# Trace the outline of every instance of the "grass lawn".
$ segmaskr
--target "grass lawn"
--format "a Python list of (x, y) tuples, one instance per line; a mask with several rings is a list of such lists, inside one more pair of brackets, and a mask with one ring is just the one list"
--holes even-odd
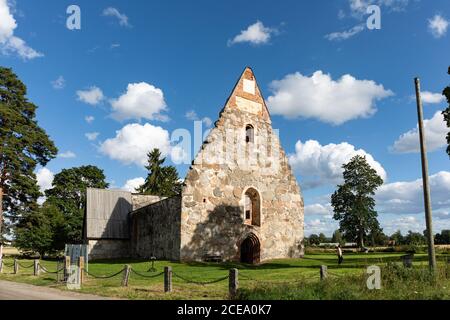
[[(125, 264), (130, 264), (135, 271), (148, 275), (155, 275), (163, 271), (164, 266), (171, 266), (174, 273), (173, 282), (173, 292), (169, 294), (163, 293), (163, 274), (153, 278), (145, 278), (134, 273), (131, 274), (128, 287), (121, 287), (122, 273), (110, 279), (97, 279), (87, 276), (80, 292), (130, 299), (228, 299), (228, 279), (216, 283), (204, 285), (188, 283), (177, 276), (190, 280), (203, 282), (215, 280), (227, 276), (229, 268), (238, 268), (240, 287), (242, 291), (241, 298), (246, 299), (259, 298), (292, 299), (349, 298), (354, 300), (355, 295), (329, 295), (324, 291), (321, 296), (319, 285), (323, 286), (319, 278), (319, 265), (327, 265), (330, 275), (328, 283), (339, 289), (357, 281), (364, 283), (365, 267), (371, 265), (377, 265), (384, 268), (390, 261), (400, 263), (400, 257), (404, 253), (371, 253), (365, 254), (353, 253), (344, 255), (344, 262), (341, 266), (337, 266), (337, 260), (335, 254), (321, 253), (319, 254), (308, 254), (302, 259), (290, 259), (272, 260), (257, 266), (234, 263), (180, 263), (165, 261), (159, 261), (155, 262), (156, 273), (147, 272), (151, 264), (147, 261), (135, 260), (93, 261), (89, 263), (89, 273), (98, 276), (105, 276), (113, 274), (123, 269)], [(41, 274), (38, 278), (33, 276), (33, 268), (19, 268), (19, 275), (12, 274), (13, 268), (5, 265), (0, 279), (28, 283), (36, 285), (47, 286), (66, 290), (65, 285), (56, 283), (56, 275), (48, 273)], [(431, 287), (426, 289), (434, 292), (433, 298), (439, 298), (450, 299), (450, 278), (447, 274), (444, 280), (439, 283), (439, 290), (435, 290)], [(426, 269), (428, 263), (426, 254), (416, 254), (414, 260), (414, 269)], [(370, 296), (361, 294), (361, 298), (369, 298), (380, 299), (397, 297), (387, 294), (385, 287)], [(50, 271), (55, 271), (57, 266), (56, 261), (42, 261), (42, 265)], [(441, 267), (445, 265), (449, 255), (439, 255), (438, 259)], [(428, 298), (429, 296), (415, 295), (411, 296), (399, 296), (403, 298)], [(32, 260), (20, 260), (21, 264), (25, 266), (32, 264)], [(315, 289), (315, 294), (304, 295), (309, 287)], [(8, 265), (13, 263), (13, 258), (5, 258), (4, 262)]]

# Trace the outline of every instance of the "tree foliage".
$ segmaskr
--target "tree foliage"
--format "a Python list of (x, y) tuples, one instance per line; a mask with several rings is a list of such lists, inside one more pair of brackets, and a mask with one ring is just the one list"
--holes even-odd
[(148, 170), (148, 174), (144, 184), (137, 189), (138, 192), (144, 194), (148, 194), (165, 197), (169, 197), (181, 194), (181, 184), (179, 180), (178, 172), (174, 166), (162, 166), (166, 159), (161, 157), (161, 153), (158, 149), (154, 149), (148, 153), (148, 165), (144, 167)]
[[(27, 91), (26, 87), (11, 69), (0, 67), (0, 187), (3, 191), (3, 196), (0, 213), (0, 241), (6, 230), (22, 216), (26, 215), (37, 208), (37, 199), (40, 195), (34, 172), (37, 165), (45, 166), (57, 153), (57, 149), (45, 131), (38, 124), (36, 118), (36, 106), (26, 98)], [(3, 220), (2, 211), (5, 216), (6, 228), (2, 228)]]
[[(444, 89), (443, 94), (445, 96), (446, 96), (448, 104), (448, 107), (443, 111), (444, 119), (446, 123), (448, 128), (450, 128), (450, 86), (448, 86)], [(446, 149), (448, 155), (450, 156), (450, 130), (447, 134), (447, 141), (448, 145), (447, 150)], [(450, 66), (448, 69), (448, 73), (450, 76)]]
[(332, 236), (331, 242), (334, 243), (344, 244), (345, 242), (342, 236), (342, 234), (339, 230), (335, 230)]
[(369, 232), (377, 230), (381, 230), (377, 218), (378, 215), (375, 209), (375, 202), (374, 197), (376, 189), (383, 184), (382, 178), (377, 174), (376, 170), (370, 167), (365, 157), (357, 155), (351, 159), (349, 163), (343, 165), (344, 171), (343, 175), (344, 179), (344, 183), (338, 186), (337, 191), (332, 195), (331, 200), (334, 212), (334, 219), (339, 221), (340, 225), (340, 229), (345, 239), (357, 241), (360, 248), (364, 247), (364, 240)]
[(59, 173), (55, 175), (51, 188), (45, 192), (47, 198), (46, 203), (53, 205), (63, 214), (65, 220), (64, 243), (80, 243), (82, 240), (82, 232), (86, 201), (86, 188), (95, 188), (104, 189), (108, 187), (108, 183), (105, 180), (106, 178), (102, 170), (95, 166), (89, 165), (87, 166), (76, 167), (68, 169), (64, 169)]
[(436, 234), (435, 238), (435, 242), (436, 244), (445, 245), (449, 245), (450, 243), (450, 230), (442, 230), (441, 233)]

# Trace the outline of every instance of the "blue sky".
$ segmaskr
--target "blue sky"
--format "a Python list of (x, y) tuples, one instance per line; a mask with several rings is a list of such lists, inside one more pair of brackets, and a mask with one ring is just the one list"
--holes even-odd
[[(306, 208), (306, 234), (324, 232), (329, 235), (337, 226), (331, 218), (329, 197), (339, 182), (340, 165), (357, 152), (365, 154), (386, 180), (377, 197), (380, 220), (387, 233), (400, 229), (421, 231), (425, 228), (420, 187), (420, 158), (417, 150), (416, 115), (413, 78), (421, 77), (429, 148), (429, 162), (436, 231), (450, 227), (450, 161), (444, 150), (446, 128), (437, 112), (446, 106), (439, 94), (450, 81), (446, 72), (449, 65), (450, 39), (450, 3), (445, 0), (366, 0), (257, 2), (227, 1), (62, 1), (0, 0), (0, 65), (12, 68), (28, 87), (28, 98), (39, 106), (37, 118), (58, 146), (60, 155), (37, 173), (42, 190), (48, 187), (54, 174), (65, 168), (88, 164), (96, 165), (103, 169), (112, 187), (135, 186), (145, 175), (142, 152), (138, 152), (139, 147), (159, 146), (171, 156), (170, 136), (176, 128), (194, 129), (193, 119), (202, 121), (205, 130), (214, 121), (244, 67), (252, 67), (271, 111), (274, 128), (279, 129), (282, 144), (288, 154), (303, 192)], [(69, 30), (66, 26), (68, 5), (77, 4), (81, 11), (81, 30)], [(378, 5), (381, 10), (381, 29), (369, 30), (366, 26), (368, 4)], [(177, 165), (180, 175), (184, 176), (189, 165)]]

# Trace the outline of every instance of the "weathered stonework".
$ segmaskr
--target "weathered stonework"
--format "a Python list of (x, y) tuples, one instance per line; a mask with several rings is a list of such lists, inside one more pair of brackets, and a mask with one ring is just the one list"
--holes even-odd
[[(269, 114), (251, 69), (247, 68), (241, 77), (222, 111), (219, 119), (207, 138), (205, 143), (193, 163), (187, 175), (182, 195), (181, 230), (181, 260), (201, 260), (206, 255), (219, 255), (228, 260), (240, 260), (241, 243), (251, 234), (257, 237), (260, 243), (260, 260), (301, 256), (304, 224), (303, 215), (303, 201), (300, 190), (278, 138), (273, 131)], [(261, 200), (259, 225), (250, 225), (245, 223), (244, 210), (244, 194), (250, 188), (256, 190)], [(250, 124), (254, 129), (254, 142), (247, 142), (245, 138), (245, 127)], [(254, 94), (248, 88), (244, 90), (244, 80), (255, 81)]]

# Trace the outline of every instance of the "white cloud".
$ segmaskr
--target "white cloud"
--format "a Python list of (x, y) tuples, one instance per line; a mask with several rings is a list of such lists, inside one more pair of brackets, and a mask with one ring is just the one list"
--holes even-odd
[(231, 40), (228, 41), (228, 45), (230, 46), (234, 44), (239, 43), (247, 42), (256, 45), (264, 44), (268, 43), (272, 35), (276, 33), (276, 29), (265, 27), (261, 21), (257, 21), (257, 22), (249, 26), (246, 30), (242, 30), (240, 34), (236, 36)]
[[(444, 120), (443, 114), (439, 111), (430, 119), (424, 120), (424, 124), (426, 141), (427, 151), (431, 152), (440, 149), (447, 145), (446, 136), (449, 131)], [(417, 127), (403, 134), (395, 141), (394, 145), (390, 148), (392, 152), (401, 153), (415, 153), (420, 152), (419, 136), (418, 127)]]
[(429, 24), (428, 25), (429, 30), (435, 38), (439, 38), (444, 37), (446, 33), (450, 22), (440, 15), (435, 15), (433, 18), (428, 20)]
[(339, 41), (346, 40), (356, 35), (361, 32), (365, 30), (365, 25), (363, 24), (359, 24), (361, 25), (357, 25), (350, 29), (342, 32), (335, 32), (325, 35), (325, 39), (332, 41)]
[(119, 121), (130, 119), (135, 119), (139, 120), (143, 119), (154, 120), (160, 120), (164, 121), (168, 119), (166, 115), (162, 115), (161, 112), (166, 111), (167, 107), (162, 90), (150, 84), (143, 82), (139, 83), (130, 83), (127, 87), (127, 91), (122, 95), (119, 98), (110, 100), (113, 112), (111, 116), (115, 119)]
[(48, 190), (48, 189), (52, 188), (52, 183), (54, 179), (54, 173), (48, 169), (44, 167), (45, 168), (40, 168), (36, 173), (37, 183), (41, 192), (44, 193), (44, 191)]
[(302, 186), (305, 188), (311, 188), (328, 184), (336, 185), (343, 181), (342, 175), (343, 171), (342, 165), (348, 163), (353, 156), (357, 155), (365, 156), (368, 162), (377, 172), (385, 182), (387, 178), (386, 172), (380, 163), (374, 160), (373, 156), (361, 149), (356, 150), (354, 146), (346, 142), (338, 144), (330, 144), (323, 146), (314, 140), (309, 140), (304, 143), (298, 141), (295, 147), (296, 153), (289, 155), (289, 161), (292, 167), (302, 178)]
[(269, 85), (273, 95), (268, 97), (267, 102), (272, 114), (284, 115), (287, 118), (295, 118), (300, 117), (317, 119), (321, 121), (335, 125), (339, 125), (347, 121), (358, 118), (366, 118), (372, 116), (376, 111), (376, 107), (375, 102), (393, 95), (392, 91), (384, 89), (383, 85), (376, 84), (373, 80), (359, 80), (348, 74), (345, 75), (336, 81), (332, 79), (329, 74), (325, 74), (321, 71), (315, 71), (311, 77), (305, 76), (298, 72), (286, 75), (282, 80), (275, 80)]
[(75, 158), (76, 156), (76, 154), (75, 153), (71, 151), (69, 151), (62, 153), (58, 154), (58, 156), (57, 157), (66, 159), (71, 158)]
[(209, 117), (205, 117), (200, 120), (200, 119), (197, 114), (194, 110), (189, 110), (185, 115), (185, 116), (188, 120), (195, 121), (202, 121), (205, 126), (207, 127), (211, 127), (213, 122)]
[(151, 151), (154, 148), (158, 148), (164, 157), (171, 152), (169, 132), (158, 126), (154, 126), (148, 123), (143, 125), (135, 123), (126, 125), (120, 130), (116, 131), (116, 137), (108, 139), (101, 144), (100, 151), (111, 158), (119, 161), (125, 164), (131, 164), (133, 163), (139, 166), (145, 165), (147, 161), (147, 153)]
[(95, 141), (99, 135), (99, 133), (97, 132), (90, 132), (92, 133), (87, 133), (85, 134), (86, 138), (90, 141)]
[(88, 90), (78, 90), (76, 93), (78, 97), (78, 100), (91, 105), (96, 105), (98, 104), (105, 99), (105, 98), (101, 89), (95, 86), (91, 86)]
[(51, 80), (51, 84), (53, 88), (58, 90), (59, 89), (63, 89), (65, 87), (66, 83), (66, 82), (63, 76), (59, 76), (58, 78), (52, 81)]
[(304, 208), (305, 215), (318, 215), (329, 216), (333, 215), (333, 211), (332, 207), (330, 203), (324, 204), (318, 203), (314, 203), (316, 204), (306, 205)]
[(39, 52), (28, 46), (25, 41), (18, 37), (14, 36), (14, 31), (17, 27), (17, 23), (12, 14), (9, 6), (7, 0), (0, 0), (0, 51), (3, 55), (16, 54), (20, 57), (25, 60), (30, 60), (38, 57), (42, 57), (44, 55)]
[(119, 25), (127, 27), (131, 27), (128, 20), (129, 20), (127, 16), (125, 14), (121, 13), (120, 13), (118, 9), (111, 7), (107, 7), (109, 8), (104, 9), (102, 14), (103, 16), (107, 16), (114, 17), (118, 19)]
[(85, 116), (85, 121), (89, 124), (91, 124), (95, 119), (95, 117), (93, 116)]
[[(445, 101), (445, 96), (440, 93), (433, 93), (428, 91), (425, 91), (421, 92), (421, 98), (423, 103), (426, 104), (437, 104), (441, 103)], [(415, 100), (415, 95), (414, 98)]]
[[(377, 208), (383, 213), (391, 213), (414, 214), (421, 213), (424, 211), (423, 200), (423, 194), (422, 179), (418, 179), (414, 181), (404, 182), (397, 182), (386, 184), (380, 187), (376, 194)], [(442, 171), (429, 177), (431, 198), (433, 210), (450, 209), (450, 172)]]
[(377, 5), (386, 8), (391, 11), (404, 11), (410, 2), (410, 0), (349, 0), (350, 9), (353, 16), (360, 18), (366, 14), (367, 8), (371, 5)]
[(145, 179), (141, 177), (138, 177), (133, 179), (127, 180), (125, 184), (121, 189), (134, 193), (136, 192), (136, 189), (143, 185), (145, 183)]

